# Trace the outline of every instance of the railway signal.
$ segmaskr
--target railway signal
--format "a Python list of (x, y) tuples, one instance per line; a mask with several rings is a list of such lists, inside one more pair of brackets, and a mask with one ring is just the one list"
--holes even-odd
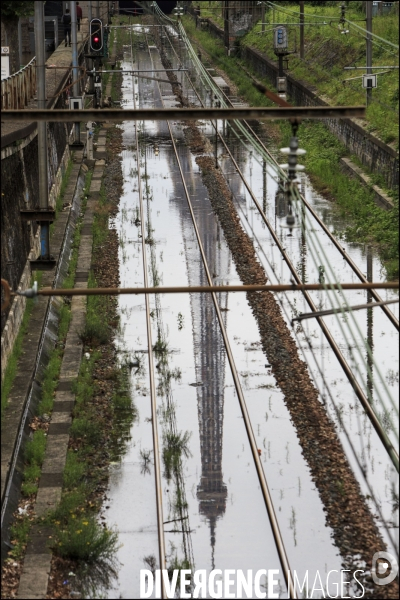
[(284, 26), (279, 26), (274, 29), (274, 50), (276, 54), (282, 51), (286, 51), (288, 47), (288, 41), (287, 30)]
[(101, 19), (95, 18), (90, 21), (90, 47), (93, 52), (100, 52), (103, 47), (103, 24)]

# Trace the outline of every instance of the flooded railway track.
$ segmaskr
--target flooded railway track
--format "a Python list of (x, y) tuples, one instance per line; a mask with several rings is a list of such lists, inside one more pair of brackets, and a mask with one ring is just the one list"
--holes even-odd
[[(316, 321), (323, 332), (357, 397), (360, 401), (374, 428), (397, 470), (399, 466), (399, 457), (397, 449), (387, 435), (372, 406), (371, 398), (363, 390), (357, 379), (325, 322), (322, 318), (316, 317)], [(215, 129), (215, 134), (223, 145), (232, 164), (227, 170), (235, 169), (270, 233), (286, 264), (295, 283), (299, 284), (303, 282), (287, 252), (262, 208), (246, 178), (240, 168), (223, 136), (215, 124), (211, 124)], [(306, 208), (338, 250), (351, 269), (362, 282), (368, 282), (354, 262), (344, 251), (338, 242), (302, 195), (300, 195), (301, 201)], [(279, 172), (279, 165), (254, 131), (248, 122), (244, 120), (244, 125), (276, 167), (277, 172)], [(386, 306), (382, 306), (383, 311), (398, 331), (399, 322), (397, 318)], [(201, 106), (205, 108), (205, 104), (196, 89), (186, 69), (184, 73)], [(304, 291), (303, 295), (312, 312), (317, 312), (317, 307), (310, 294)], [(179, 65), (183, 65), (167, 33), (166, 36)], [(234, 107), (224, 92), (218, 89), (218, 93), (224, 97), (228, 106)], [(383, 300), (375, 290), (370, 294), (378, 303)], [(182, 93), (175, 84), (174, 91), (182, 102)], [(174, 82), (174, 75), (168, 71), (169, 78)], [(218, 162), (216, 158), (216, 166), (218, 169)]]
[[(220, 328), (236, 391), (240, 405), (253, 458), (273, 534), (280, 562), (288, 591), (288, 595), (291, 599), (297, 597), (292, 581), (288, 578), (288, 574), (291, 570), (276, 515), (274, 506), (260, 458), (259, 452), (239, 377), (225, 327), (224, 322), (216, 294), (212, 293), (211, 295)], [(183, 170), (172, 131), (171, 125), (167, 120), (167, 125), (169, 130), (176, 160), (178, 165), (196, 236), (206, 274), (208, 285), (213, 287), (213, 281), (197, 224)], [(165, 108), (158, 82), (157, 86), (162, 107)], [(154, 66), (150, 49), (149, 48), (150, 57), (153, 69)], [(148, 39), (146, 34), (146, 44), (149, 49)]]
[[(146, 158), (149, 151), (149, 147), (156, 148), (155, 156), (159, 154), (161, 145), (167, 146), (174, 151), (168, 155), (168, 164), (174, 179), (174, 191), (177, 196), (177, 190), (184, 195), (184, 201), (188, 203), (188, 213), (194, 232), (188, 233), (189, 229), (187, 221), (184, 230), (184, 251), (186, 254), (186, 265), (189, 272), (191, 260), (196, 253), (190, 244), (197, 243), (198, 249), (204, 269), (205, 276), (201, 281), (208, 285), (213, 285), (215, 278), (215, 263), (207, 267), (209, 257), (207, 256), (209, 241), (204, 233), (204, 226), (209, 222), (203, 217), (203, 221), (199, 222), (199, 208), (192, 205), (192, 201), (196, 196), (193, 191), (200, 191), (199, 184), (194, 185), (194, 172), (189, 160), (182, 148), (181, 141), (181, 132), (179, 128), (179, 124), (175, 124), (168, 123), (161, 134), (154, 131), (154, 127), (150, 125), (147, 132), (145, 127), (140, 125), (135, 124), (134, 144), (137, 160), (137, 173), (139, 204), (139, 223), (141, 234), (141, 239), (139, 240), (142, 253), (143, 276), (147, 286), (147, 271), (149, 268), (149, 261), (153, 261), (153, 256), (149, 259), (146, 256), (146, 242), (153, 250), (153, 242), (152, 231), (149, 219), (149, 210), (154, 212), (154, 208), (149, 209), (151, 201), (147, 197), (147, 217), (143, 202), (142, 180), (144, 180), (146, 193), (152, 182), (156, 176), (151, 174), (151, 170), (146, 168), (147, 163)], [(258, 483), (261, 487), (264, 498), (264, 502), (269, 510), (269, 515), (274, 524), (274, 516), (273, 500), (266, 484), (262, 462), (266, 462), (264, 456), (261, 460), (261, 451), (264, 455), (264, 451), (259, 448), (260, 444), (254, 433), (252, 423), (253, 420), (247, 409), (245, 398), (248, 392), (243, 393), (243, 378), (239, 373), (235, 366), (234, 352), (230, 349), (230, 345), (228, 335), (226, 331), (227, 306), (227, 299), (224, 303), (221, 295), (212, 294), (210, 300), (210, 304), (199, 309), (208, 321), (216, 321), (220, 330), (220, 334), (214, 333), (215, 338), (210, 337), (207, 341), (207, 334), (202, 334), (202, 342), (206, 343), (206, 348), (201, 352), (206, 353), (220, 353), (219, 342), (211, 345), (216, 347), (210, 347), (209, 344), (217, 339), (218, 335), (220, 335), (223, 345), (227, 350), (227, 358), (230, 365), (231, 376), (236, 394), (234, 394), (235, 401), (239, 400), (242, 410), (242, 417), (246, 426), (248, 439), (250, 443), (251, 452), (246, 453), (253, 457), (258, 475)], [(202, 457), (203, 481), (203, 485), (198, 487), (197, 497), (200, 503), (200, 513), (214, 515), (208, 517), (210, 523), (212, 554), (212, 559), (210, 567), (214, 569), (215, 561), (215, 528), (217, 522), (221, 522), (222, 512), (222, 507), (225, 506), (226, 488), (222, 482), (221, 464), (217, 465), (215, 474), (217, 479), (205, 475), (205, 471), (207, 460)], [(163, 565), (162, 559), (164, 556), (164, 564), (167, 551), (164, 539), (165, 533), (164, 524), (180, 519), (171, 519), (163, 515), (162, 508), (163, 494), (165, 498), (170, 493), (170, 489), (165, 490), (165, 482), (160, 483), (161, 477), (161, 468), (160, 461), (156, 467), (156, 452), (163, 453), (164, 449), (162, 450), (157, 447), (158, 442), (154, 444), (154, 464), (156, 476), (157, 515), (157, 535), (159, 547), (159, 563)], [(153, 365), (154, 360), (152, 359), (153, 347), (151, 336), (152, 322), (152, 315), (153, 311), (149, 301), (146, 301), (145, 310), (146, 314), (147, 344), (147, 351), (149, 355), (149, 368), (153, 376), (150, 375), (150, 387), (152, 411), (150, 419), (153, 429), (153, 444), (154, 442), (154, 436), (158, 435), (154, 429), (154, 419), (160, 412), (160, 406), (156, 407), (156, 398), (157, 392), (155, 384)], [(215, 459), (221, 460), (222, 447), (218, 447), (222, 442), (222, 433), (219, 439), (217, 431), (215, 434), (215, 429), (219, 429), (224, 417), (223, 412), (211, 418), (211, 422), (214, 433), (211, 432), (210, 419), (207, 424), (201, 425), (200, 420), (202, 410), (204, 414), (205, 404), (199, 414), (200, 438), (200, 445), (202, 449), (205, 444), (207, 445), (207, 436), (211, 438)], [(132, 87), (128, 90), (127, 95), (131, 93), (134, 106), (136, 107), (136, 100), (135, 96), (137, 93), (137, 105), (142, 101), (154, 104), (160, 106), (163, 101), (163, 93), (158, 84), (156, 85), (152, 82), (149, 87), (146, 83), (139, 82), (136, 87), (132, 77)], [(161, 66), (160, 58), (155, 47), (150, 44), (143, 43), (137, 53), (136, 60), (144, 63), (152, 69)], [(269, 538), (280, 546), (280, 560), (281, 566), (287, 574), (288, 562), (286, 558), (285, 544), (283, 539), (279, 534), (279, 528), (276, 521), (276, 529), (273, 523), (272, 526), (273, 535)], [(207, 390), (203, 390), (211, 383), (202, 381), (197, 376), (195, 384), (188, 384), (200, 387), (194, 387), (198, 400), (203, 393), (203, 398), (208, 394)], [(202, 356), (200, 368), (205, 379), (209, 375), (215, 389), (213, 368), (209, 367), (209, 373), (204, 371), (205, 363)], [(202, 566), (203, 562), (203, 556), (201, 551), (197, 554), (195, 545), (194, 550), (194, 554), (196, 561), (196, 566)], [(191, 533), (200, 533), (199, 529), (195, 529), (185, 528), (182, 521), (182, 533), (189, 538)], [(157, 330), (160, 331), (160, 327), (159, 313), (161, 312), (160, 305), (156, 299), (155, 310), (157, 317)], [(141, 37), (143, 41), (146, 41), (147, 34), (143, 35), (140, 34), (140, 27), (136, 31), (135, 36)], [(182, 480), (190, 481), (190, 476), (183, 472)], [(253, 485), (254, 495), (257, 490), (257, 484), (253, 476)], [(143, 160), (144, 155), (145, 166), (144, 173), (139, 161)], [(210, 189), (206, 185), (202, 189), (203, 192), (208, 189), (210, 196), (212, 195)], [(191, 311), (193, 316), (195, 300), (191, 299), (192, 308)], [(213, 510), (204, 507), (212, 506), (211, 502), (215, 502)], [(168, 96), (166, 101), (173, 102), (172, 96)], [(144, 561), (147, 565), (151, 564), (146, 556)], [(333, 503), (332, 509), (337, 509), (337, 504)], [(335, 564), (339, 564), (341, 559), (335, 559)], [(288, 553), (290, 558), (293, 549), (292, 547)], [(292, 597), (296, 596), (294, 590), (291, 590)], [(178, 410), (184, 411), (188, 409), (185, 409), (180, 406)], [(191, 521), (196, 521), (192, 512)], [(332, 563), (332, 555), (329, 550), (327, 554), (331, 556), (331, 565)], [(133, 55), (131, 55), (131, 62), (130, 67), (132, 68)], [(148, 96), (153, 95), (152, 99), (146, 98), (146, 94)], [(209, 406), (212, 400), (210, 396), (208, 400)], [(215, 402), (216, 406), (220, 400), (216, 398)], [(223, 246), (222, 239), (217, 242)], [(211, 197), (211, 206), (215, 209)], [(196, 365), (196, 374), (200, 370)], [(308, 423), (304, 422), (304, 427), (308, 427)], [(285, 594), (284, 589), (283, 586), (280, 591)], [(253, 563), (244, 561), (249, 566)], [(153, 61), (157, 61), (160, 64), (155, 65)], [(191, 503), (189, 494), (188, 499), (189, 505)], [(178, 533), (178, 530), (174, 529), (173, 533)], [(293, 513), (293, 523), (295, 523), (295, 518)], [(294, 536), (295, 542), (294, 546), (298, 545)], [(150, 142), (146, 141), (146, 134)], [(321, 453), (317, 453), (316, 456), (321, 456)], [(190, 564), (193, 569), (195, 564)], [(180, 183), (176, 183), (179, 177)], [(146, 228), (145, 222), (147, 218), (147, 226)], [(204, 427), (203, 433), (200, 427)], [(188, 520), (188, 516), (182, 517)], [(243, 505), (242, 511), (246, 510)], [(279, 506), (279, 513), (281, 510), (281, 506)], [(134, 47), (131, 42), (131, 49)], [(261, 507), (258, 502), (258, 509)], [(151, 141), (152, 136), (155, 141)], [(155, 198), (152, 199), (154, 205)], [(350, 547), (354, 550), (354, 545)], [(258, 430), (261, 426), (257, 425)], [(312, 447), (309, 451), (313, 452)], [(206, 437), (203, 436), (206, 431)], [(221, 313), (221, 308), (224, 313)], [(241, 513), (245, 516), (244, 512)]]
[[(366, 396), (346, 360), (337, 342), (322, 318), (315, 318), (322, 330), (356, 395), (359, 399), (382, 443), (398, 470), (398, 452), (387, 435), (370, 404), (371, 398)], [(223, 170), (236, 172), (247, 190), (259, 213), (289, 269), (295, 283), (305, 282), (300, 277), (291, 259), (257, 199), (224, 138), (217, 126), (213, 123), (213, 128), (230, 160), (231, 164)], [(164, 37), (162, 41), (158, 30), (158, 41), (161, 46), (164, 66), (173, 66), (165, 54), (165, 38), (176, 60), (175, 65), (183, 69), (184, 76), (188, 83), (188, 88), (193, 91), (200, 105), (205, 108), (205, 104), (189, 75), (188, 63), (177, 52), (174, 46), (176, 35), (171, 36), (167, 33), (172, 29), (168, 26), (164, 26)], [(368, 281), (358, 267), (337, 241), (315, 211), (302, 194), (300, 194), (302, 204), (317, 222), (321, 228), (323, 234), (331, 241), (355, 274), (362, 281)], [(279, 173), (279, 165), (248, 122), (242, 121), (244, 125), (255, 139), (264, 152), (268, 155)], [(385, 313), (392, 324), (398, 329), (398, 318), (386, 307)], [(313, 312), (318, 310), (310, 294), (304, 292), (304, 297)], [(217, 91), (218, 97), (224, 97), (227, 106), (233, 106), (228, 96), (214, 85), (213, 91)], [(248, 279), (242, 277), (243, 283), (259, 283), (264, 280), (261, 275), (261, 279)], [(219, 169), (217, 158), (215, 161), (207, 159), (208, 168), (213, 169), (213, 164)], [(182, 88), (175, 85), (174, 91), (182, 102)], [(397, 546), (392, 535), (386, 526), (386, 532), (394, 547)], [(384, 519), (377, 502), (375, 501), (376, 507), (384, 524)], [(370, 493), (375, 496), (367, 479), (364, 478)], [(180, 27), (178, 39), (185, 35), (184, 30)], [(197, 146), (201, 147), (200, 136), (195, 136)], [(176, 77), (170, 72), (169, 77), (173, 84)], [(381, 301), (380, 297), (376, 292), (373, 297), (377, 301)], [(192, 150), (199, 151), (189, 140)], [(229, 189), (224, 194), (229, 197)], [(224, 174), (225, 179), (229, 182), (229, 178)], [(188, 104), (183, 97), (183, 102)], [(352, 445), (350, 439), (348, 444)], [(194, 57), (194, 61), (199, 59)]]

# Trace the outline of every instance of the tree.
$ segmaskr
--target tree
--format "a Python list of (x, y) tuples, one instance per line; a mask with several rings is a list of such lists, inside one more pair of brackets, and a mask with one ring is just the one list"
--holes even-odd
[(18, 21), (20, 17), (25, 17), (33, 15), (34, 11), (34, 1), (2, 1), (1, 8), (1, 22), (4, 27), (7, 38), (7, 44), (10, 48), (10, 73), (12, 74), (20, 70), (18, 44)]

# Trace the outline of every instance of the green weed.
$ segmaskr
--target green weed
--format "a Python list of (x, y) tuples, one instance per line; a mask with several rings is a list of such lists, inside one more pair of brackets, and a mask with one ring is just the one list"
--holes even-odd
[[(3, 417), (3, 413), (7, 405), (9, 396), (17, 371), (18, 360), (21, 355), (23, 341), (28, 329), (29, 322), (34, 306), (35, 299), (27, 299), (23, 317), (22, 320), (19, 331), (15, 340), (12, 352), (8, 360), (7, 366), (4, 373), (3, 381), (1, 387), (1, 420)], [(32, 276), (30, 283), (32, 286), (34, 281), (38, 281), (38, 287), (40, 287), (42, 276), (42, 272), (35, 272)]]
[(84, 440), (89, 444), (95, 446), (101, 442), (101, 437), (100, 432), (99, 425), (90, 418), (82, 417), (78, 417), (73, 420), (73, 422), (71, 426), (70, 433), (73, 439), (77, 440), (78, 439)]
[(17, 560), (21, 559), (24, 555), (25, 550), (28, 540), (31, 523), (27, 515), (19, 515), (16, 520), (11, 527), (10, 534), (11, 532), (11, 543), (14, 545), (8, 556), (13, 559)]
[(92, 515), (74, 519), (70, 519), (63, 529), (59, 529), (56, 533), (54, 547), (55, 552), (61, 557), (86, 563), (93, 563), (101, 559), (112, 558), (117, 548), (118, 536), (116, 532), (101, 526)]
[(31, 439), (27, 442), (24, 453), (26, 462), (30, 465), (34, 464), (35, 465), (41, 466), (42, 462), (43, 462), (46, 445), (46, 436), (44, 431), (39, 429), (40, 430), (35, 431)]
[(67, 458), (63, 476), (64, 487), (68, 489), (72, 489), (78, 486), (81, 482), (84, 476), (85, 472), (85, 466), (81, 458), (78, 453), (74, 452), (73, 450), (69, 450), (67, 454)]

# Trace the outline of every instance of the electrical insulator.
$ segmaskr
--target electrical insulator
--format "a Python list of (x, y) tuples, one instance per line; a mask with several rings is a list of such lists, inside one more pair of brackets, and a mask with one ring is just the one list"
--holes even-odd
[(92, 51), (96, 52), (100, 52), (103, 47), (103, 25), (101, 20), (97, 18), (93, 18), (90, 23), (90, 46)]

